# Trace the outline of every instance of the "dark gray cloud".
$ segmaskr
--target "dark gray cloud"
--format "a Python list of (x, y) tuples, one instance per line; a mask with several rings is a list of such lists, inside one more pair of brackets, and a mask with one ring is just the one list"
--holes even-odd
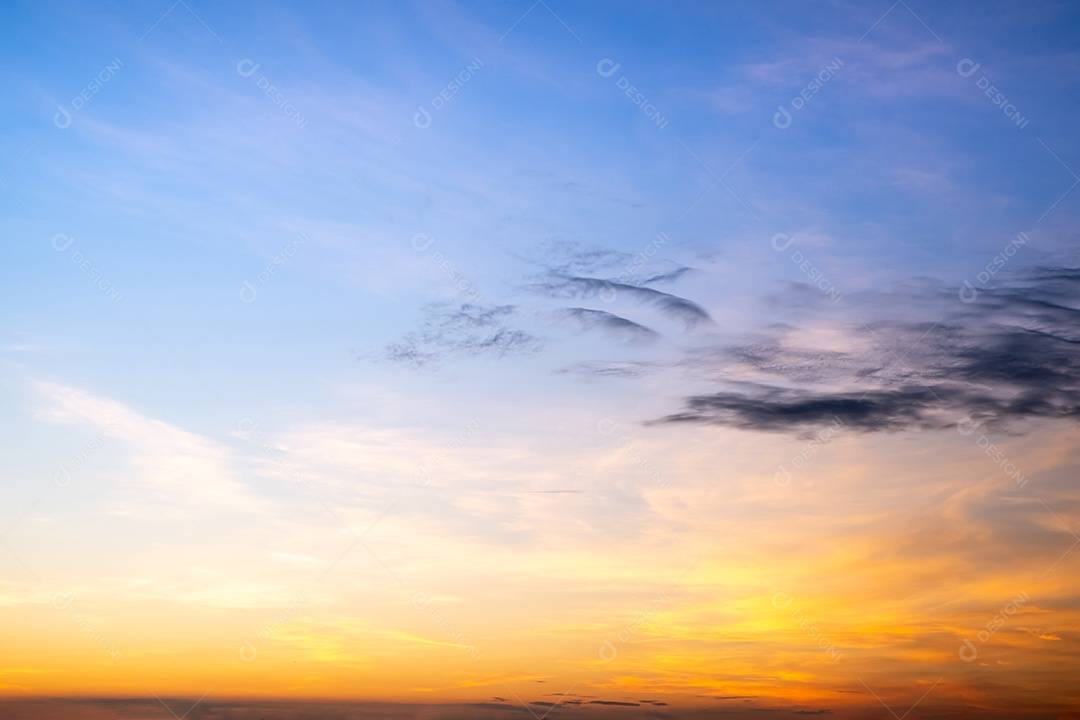
[(711, 321), (708, 312), (700, 305), (686, 298), (649, 287), (655, 284), (674, 283), (693, 269), (659, 256), (661, 248), (669, 240), (662, 234), (636, 254), (602, 249), (586, 249), (574, 242), (557, 242), (547, 244), (541, 257), (530, 262), (545, 269), (525, 289), (554, 299), (597, 299), (608, 306), (620, 299), (650, 304), (688, 328)]
[(577, 307), (565, 309), (564, 314), (578, 322), (582, 326), (589, 329), (602, 329), (633, 342), (645, 342), (653, 340), (659, 336), (657, 332), (643, 325), (609, 312)]
[[(837, 423), (859, 432), (944, 428), (965, 419), (994, 427), (1029, 418), (1080, 418), (1080, 268), (1058, 267), (1033, 269), (979, 289), (974, 302), (962, 302), (955, 289), (921, 282), (894, 292), (865, 293), (853, 298), (865, 320), (826, 308), (800, 306), (799, 319), (766, 327), (751, 341), (691, 349), (675, 362), (576, 363), (562, 371), (633, 379), (649, 371), (674, 371), (714, 386), (684, 398), (683, 408), (651, 423), (699, 423), (775, 432), (805, 432), (820, 425)], [(449, 355), (501, 357), (542, 347), (540, 339), (515, 325), (517, 306), (444, 303), (426, 307), (424, 326), (386, 347), (389, 358), (421, 368)], [(551, 271), (526, 288), (547, 297), (562, 300), (594, 299), (612, 308), (619, 297), (651, 305), (689, 328), (712, 321), (706, 309), (689, 299), (638, 284)], [(574, 305), (559, 311), (587, 329), (603, 331), (637, 344), (658, 338), (658, 332), (617, 312)], [(562, 270), (593, 270), (624, 262), (626, 255), (603, 250), (581, 252), (573, 245), (561, 250)], [(825, 347), (800, 346), (820, 328), (827, 328), (834, 337)], [(650, 282), (675, 280), (689, 269), (680, 268), (646, 279)], [(835, 330), (851, 339), (849, 349), (837, 349)]]
[(753, 379), (723, 383), (718, 391), (686, 397), (684, 410), (655, 421), (665, 423), (707, 423), (770, 431), (797, 430), (834, 421), (863, 432), (949, 426), (965, 418), (994, 426), (1028, 418), (1080, 418), (1080, 270), (1069, 268), (1040, 269), (980, 291), (975, 303), (961, 303), (954, 291), (927, 298), (892, 296), (878, 299), (874, 305), (882, 311), (905, 305), (941, 316), (936, 320), (914, 321), (882, 320), (845, 327), (851, 337), (869, 341), (858, 350), (842, 351), (792, 347), (782, 340), (789, 328), (778, 326), (769, 330), (773, 335), (753, 344), (724, 347), (686, 358), (685, 366), (710, 369), (714, 378), (736, 373)]
[(528, 285), (527, 289), (556, 299), (597, 299), (605, 303), (613, 303), (621, 296), (640, 302), (651, 304), (667, 315), (682, 322), (688, 328), (711, 321), (709, 314), (703, 307), (685, 298), (650, 288), (597, 278), (552, 274), (542, 281)]
[(646, 285), (662, 283), (670, 283), (676, 281), (688, 273), (693, 272), (691, 267), (681, 266), (673, 270), (663, 273), (650, 276), (641, 280), (641, 285)]
[(742, 428), (775, 431), (829, 423), (837, 419), (843, 424), (870, 431), (902, 428), (919, 422), (928, 406), (938, 400), (931, 390), (915, 388), (859, 393), (818, 393), (765, 386), (758, 386), (743, 392), (721, 392), (709, 395), (692, 396), (686, 399), (687, 411), (664, 417), (660, 422), (706, 422)]
[[(523, 289), (548, 297), (561, 300), (598, 299), (607, 306), (620, 298), (655, 307), (664, 315), (680, 322), (687, 329), (712, 321), (707, 311), (692, 300), (645, 286), (650, 284), (673, 283), (692, 269), (655, 256), (657, 244), (636, 255), (605, 249), (586, 249), (574, 242), (551, 242), (542, 247), (542, 258), (521, 258), (545, 271)], [(542, 307), (523, 308), (517, 305), (482, 305), (458, 302), (444, 302), (425, 305), (422, 326), (385, 347), (385, 357), (393, 362), (411, 365), (418, 368), (432, 365), (449, 356), (503, 356), (540, 349), (544, 344), (541, 339), (513, 323), (522, 316), (546, 312)], [(647, 342), (660, 337), (655, 330), (610, 310), (575, 306), (562, 308), (562, 314), (586, 329), (605, 332), (631, 343)], [(611, 280), (589, 276), (608, 274), (615, 278)], [(642, 275), (648, 265), (649, 275)]]
[(591, 704), (613, 706), (621, 706), (636, 707), (640, 706), (640, 703), (634, 702), (613, 701), (603, 700), (592, 700), (588, 702)]
[(517, 312), (513, 305), (479, 305), (468, 303), (434, 303), (424, 307), (425, 317), (421, 328), (406, 334), (402, 339), (387, 346), (386, 355), (391, 361), (422, 367), (436, 363), (445, 356), (453, 355), (502, 357), (512, 354), (539, 349), (542, 344), (540, 339), (525, 331), (511, 326), (510, 322)]

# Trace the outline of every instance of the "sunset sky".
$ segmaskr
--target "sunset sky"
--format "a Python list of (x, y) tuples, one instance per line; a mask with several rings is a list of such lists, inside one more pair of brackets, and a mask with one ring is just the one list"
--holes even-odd
[(363, 717), (746, 717), (1080, 717), (1080, 6), (1070, 2), (445, 2), (4, 2), (0, 67), (5, 99), (0, 140), (0, 226), (5, 250), (0, 287), (0, 717), (110, 717), (124, 697), (126, 717), (271, 717), (268, 701), (370, 703)]

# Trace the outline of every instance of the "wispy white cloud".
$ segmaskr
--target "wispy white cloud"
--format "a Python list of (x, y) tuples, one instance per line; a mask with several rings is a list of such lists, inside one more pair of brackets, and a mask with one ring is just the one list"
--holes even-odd
[(124, 482), (130, 486), (155, 489), (162, 498), (191, 506), (206, 505), (228, 508), (235, 511), (258, 513), (266, 509), (265, 500), (253, 493), (237, 476), (226, 449), (200, 436), (158, 419), (149, 417), (118, 401), (100, 397), (72, 387), (53, 382), (40, 382), (35, 386), (45, 402), (38, 416), (50, 422), (67, 424), (82, 423), (110, 432), (113, 437), (126, 444), (129, 455), (130, 471)]

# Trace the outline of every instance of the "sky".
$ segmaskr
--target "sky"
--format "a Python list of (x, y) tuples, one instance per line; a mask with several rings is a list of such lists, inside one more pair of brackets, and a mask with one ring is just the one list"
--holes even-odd
[(6, 109), (0, 122), (0, 396), (0, 704), (6, 717), (430, 717), (607, 717), (1080, 718), (1080, 441), (1080, 135), (1080, 7), (1070, 2), (477, 2), (2, 2), (0, 57)]

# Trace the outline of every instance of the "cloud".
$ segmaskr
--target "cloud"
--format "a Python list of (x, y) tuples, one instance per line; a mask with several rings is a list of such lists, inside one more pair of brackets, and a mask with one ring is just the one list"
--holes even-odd
[(641, 284), (646, 285), (658, 283), (666, 283), (675, 282), (687, 273), (693, 272), (693, 268), (681, 266), (671, 271), (651, 276), (642, 280)]
[(230, 453), (226, 448), (212, 441), (160, 420), (144, 415), (122, 403), (55, 382), (38, 382), (35, 387), (48, 402), (40, 413), (45, 420), (60, 424), (88, 424), (101, 429), (98, 438), (102, 444), (114, 436), (130, 450), (130, 464), (136, 471), (133, 475), (139, 485), (158, 489), (174, 501), (181, 499), (199, 505), (224, 507), (245, 512), (257, 512), (266, 509), (266, 502), (249, 491), (248, 487), (238, 479)]
[(564, 313), (575, 320), (584, 327), (590, 329), (596, 328), (604, 330), (633, 342), (647, 342), (655, 339), (659, 336), (656, 331), (610, 312), (575, 307), (564, 310)]
[(548, 244), (544, 249), (544, 260), (536, 263), (544, 266), (550, 273), (568, 275), (578, 275), (595, 274), (605, 270), (611, 270), (625, 265), (632, 260), (632, 256), (628, 253), (600, 248), (584, 250), (576, 243), (559, 242)]
[(553, 298), (598, 298), (603, 302), (612, 303), (622, 294), (638, 301), (648, 303), (656, 307), (664, 313), (682, 322), (687, 329), (703, 323), (712, 322), (708, 312), (701, 306), (685, 298), (646, 287), (597, 278), (552, 274), (547, 280), (529, 285), (528, 289)]
[(605, 705), (610, 706), (619, 706), (636, 707), (640, 706), (640, 703), (634, 702), (613, 701), (603, 700), (590, 700), (589, 704)]
[(790, 328), (776, 325), (760, 343), (715, 348), (711, 355), (687, 358), (684, 363), (729, 378), (721, 390), (685, 397), (685, 410), (660, 418), (661, 423), (697, 422), (768, 431), (790, 431), (837, 420), (859, 431), (870, 432), (916, 428), (940, 428), (962, 421), (995, 426), (1028, 418), (1079, 418), (1080, 410), (1080, 310), (1072, 306), (1080, 295), (1080, 269), (1043, 267), (979, 291), (975, 302), (962, 304), (954, 291), (936, 293), (929, 304), (921, 297), (869, 296), (870, 306), (883, 316), (896, 307), (910, 307), (940, 315), (937, 321), (888, 318), (848, 325), (849, 350), (792, 345)]
[(661, 312), (681, 322), (687, 328), (712, 321), (709, 314), (702, 306), (688, 299), (647, 286), (655, 284), (673, 283), (694, 269), (657, 256), (658, 250), (669, 241), (667, 236), (663, 234), (636, 254), (605, 249), (583, 249), (579, 243), (565, 242), (548, 243), (541, 258), (526, 261), (543, 268), (544, 272), (525, 286), (526, 290), (556, 299), (597, 299), (606, 304), (615, 303), (620, 296), (657, 307)]
[[(693, 269), (677, 264), (669, 259), (657, 257), (657, 249), (668, 242), (666, 236), (662, 235), (638, 254), (600, 248), (584, 249), (578, 242), (554, 242), (543, 245), (541, 257), (526, 261), (544, 268), (547, 273), (558, 276), (595, 276), (602, 275), (613, 281), (625, 282), (637, 286), (674, 281)], [(641, 272), (648, 265), (653, 274), (644, 277)]]
[(602, 377), (637, 378), (644, 376), (649, 369), (649, 364), (637, 362), (584, 362), (573, 364), (557, 371), (563, 374), (582, 374)]
[[(686, 298), (646, 286), (652, 284), (673, 283), (693, 269), (668, 260), (654, 259), (656, 249), (667, 240), (662, 236), (644, 251), (636, 255), (602, 248), (584, 249), (577, 243), (565, 242), (547, 243), (543, 259), (523, 258), (528, 263), (541, 266), (545, 271), (522, 289), (556, 300), (579, 299), (598, 299), (609, 306), (620, 298), (657, 308), (661, 316), (678, 321), (687, 330), (713, 321), (704, 307)], [(541, 306), (479, 304), (456, 302), (439, 302), (425, 305), (422, 326), (385, 347), (385, 357), (392, 361), (420, 368), (433, 365), (450, 356), (481, 356), (502, 357), (524, 351), (535, 351), (545, 346), (541, 339), (522, 328), (513, 326), (512, 319), (545, 311)], [(622, 337), (633, 344), (647, 342), (659, 338), (659, 333), (646, 325), (609, 310), (574, 306), (561, 308), (561, 314), (573, 320), (586, 330), (597, 330)], [(640, 273), (648, 263), (651, 274)], [(608, 274), (614, 279), (590, 276)]]
[(421, 329), (407, 333), (402, 339), (387, 346), (386, 355), (391, 361), (421, 367), (433, 364), (446, 356), (486, 356), (502, 357), (512, 354), (540, 349), (542, 344), (540, 339), (523, 330), (510, 327), (507, 320), (517, 313), (514, 305), (481, 305), (466, 303), (443, 302), (430, 304), (424, 307), (425, 318)]
[(723, 392), (686, 398), (688, 410), (667, 416), (661, 422), (707, 422), (747, 429), (768, 430), (785, 430), (826, 423), (838, 418), (843, 424), (871, 431), (901, 428), (916, 423), (937, 399), (931, 390), (912, 388), (898, 390), (860, 393), (815, 393), (764, 386), (741, 392)]

